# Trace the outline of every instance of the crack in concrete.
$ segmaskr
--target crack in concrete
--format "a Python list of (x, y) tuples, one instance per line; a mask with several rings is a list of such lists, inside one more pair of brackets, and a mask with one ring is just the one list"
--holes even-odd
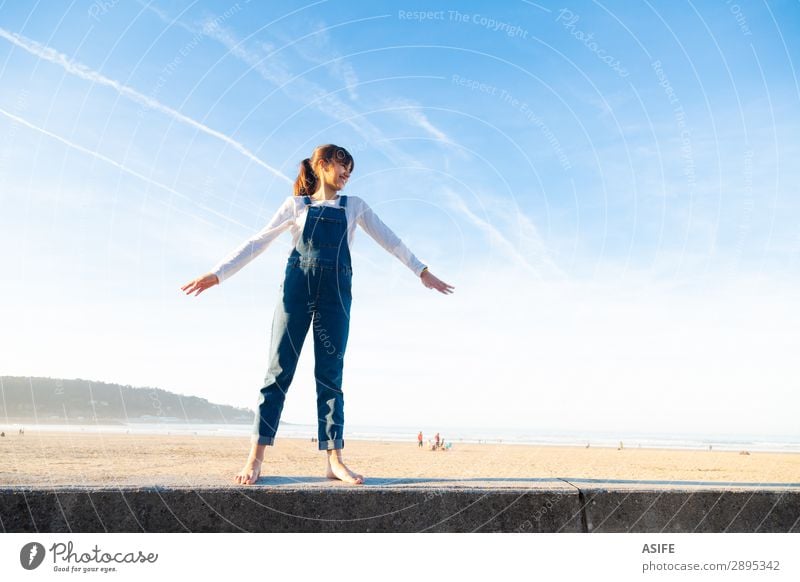
[(557, 479), (569, 485), (577, 490), (580, 508), (580, 524), (582, 533), (589, 533), (588, 528), (588, 521), (586, 513), (586, 507), (587, 503), (583, 491), (575, 484), (564, 478), (557, 477)]

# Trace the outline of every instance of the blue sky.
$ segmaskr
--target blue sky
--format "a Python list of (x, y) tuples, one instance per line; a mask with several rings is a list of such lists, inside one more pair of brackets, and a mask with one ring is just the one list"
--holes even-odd
[[(345, 376), (348, 422), (365, 425), (512, 427), (552, 430), (648, 430), (671, 433), (774, 434), (797, 437), (798, 378), (800, 211), (798, 198), (800, 7), (797, 2), (439, 2), (76, 2), (60, 4), (0, 1), (0, 242), (6, 274), (2, 279), (2, 374), (82, 378), (161, 388), (251, 408), (265, 371), (269, 327), (290, 239), (287, 234), (228, 282), (196, 298), (183, 296), (178, 287), (207, 270), (266, 222), (288, 194), (300, 160), (323, 142), (346, 146), (357, 165), (345, 193), (363, 197), (435, 274), (456, 287), (454, 296), (435, 295), (361, 230), (354, 241), (354, 300)], [(314, 423), (311, 338), (307, 341), (283, 419)]]

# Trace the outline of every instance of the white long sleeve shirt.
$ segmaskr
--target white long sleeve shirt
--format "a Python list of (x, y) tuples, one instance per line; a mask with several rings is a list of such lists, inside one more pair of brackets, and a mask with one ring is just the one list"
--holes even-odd
[[(289, 230), (292, 235), (292, 250), (295, 248), (304, 230), (306, 214), (306, 205), (302, 196), (288, 196), (267, 225), (214, 266), (211, 273), (217, 276), (220, 283), (229, 278), (266, 250), (271, 243), (284, 231)], [(377, 215), (361, 197), (348, 195), (345, 208), (347, 223), (347, 237), (348, 245), (351, 249), (356, 225), (360, 225), (376, 242), (419, 276), (426, 265), (411, 252), (402, 241)], [(312, 200), (312, 205), (340, 206), (340, 197), (330, 200)]]

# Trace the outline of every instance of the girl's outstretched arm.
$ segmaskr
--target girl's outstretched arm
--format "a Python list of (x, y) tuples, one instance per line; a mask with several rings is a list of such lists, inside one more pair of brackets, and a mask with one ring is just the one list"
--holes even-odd
[(216, 275), (219, 283), (221, 284), (266, 250), (271, 243), (283, 232), (289, 229), (294, 221), (295, 201), (294, 197), (290, 196), (282, 204), (265, 227), (246, 241), (213, 267), (210, 273)]
[(294, 218), (294, 203), (293, 198), (287, 198), (265, 227), (246, 241), (213, 268), (211, 272), (196, 278), (182, 286), (182, 290), (189, 294), (196, 292), (195, 297), (212, 286), (219, 284), (225, 279), (229, 278), (264, 251), (278, 235), (289, 228)]
[(453, 292), (454, 287), (442, 281), (432, 274), (424, 263), (417, 258), (403, 242), (377, 215), (363, 199), (357, 198), (359, 204), (357, 222), (376, 242), (402, 262), (418, 276), (426, 287), (440, 291), (445, 295)]

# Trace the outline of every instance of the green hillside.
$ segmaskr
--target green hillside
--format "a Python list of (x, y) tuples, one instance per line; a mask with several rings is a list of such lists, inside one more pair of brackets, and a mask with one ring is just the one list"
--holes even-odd
[(253, 422), (253, 410), (212, 403), (202, 398), (177, 394), (156, 388), (113, 384), (80, 379), (73, 380), (33, 377), (0, 376), (0, 419), (33, 421), (49, 423), (114, 422), (170, 422), (242, 424)]

